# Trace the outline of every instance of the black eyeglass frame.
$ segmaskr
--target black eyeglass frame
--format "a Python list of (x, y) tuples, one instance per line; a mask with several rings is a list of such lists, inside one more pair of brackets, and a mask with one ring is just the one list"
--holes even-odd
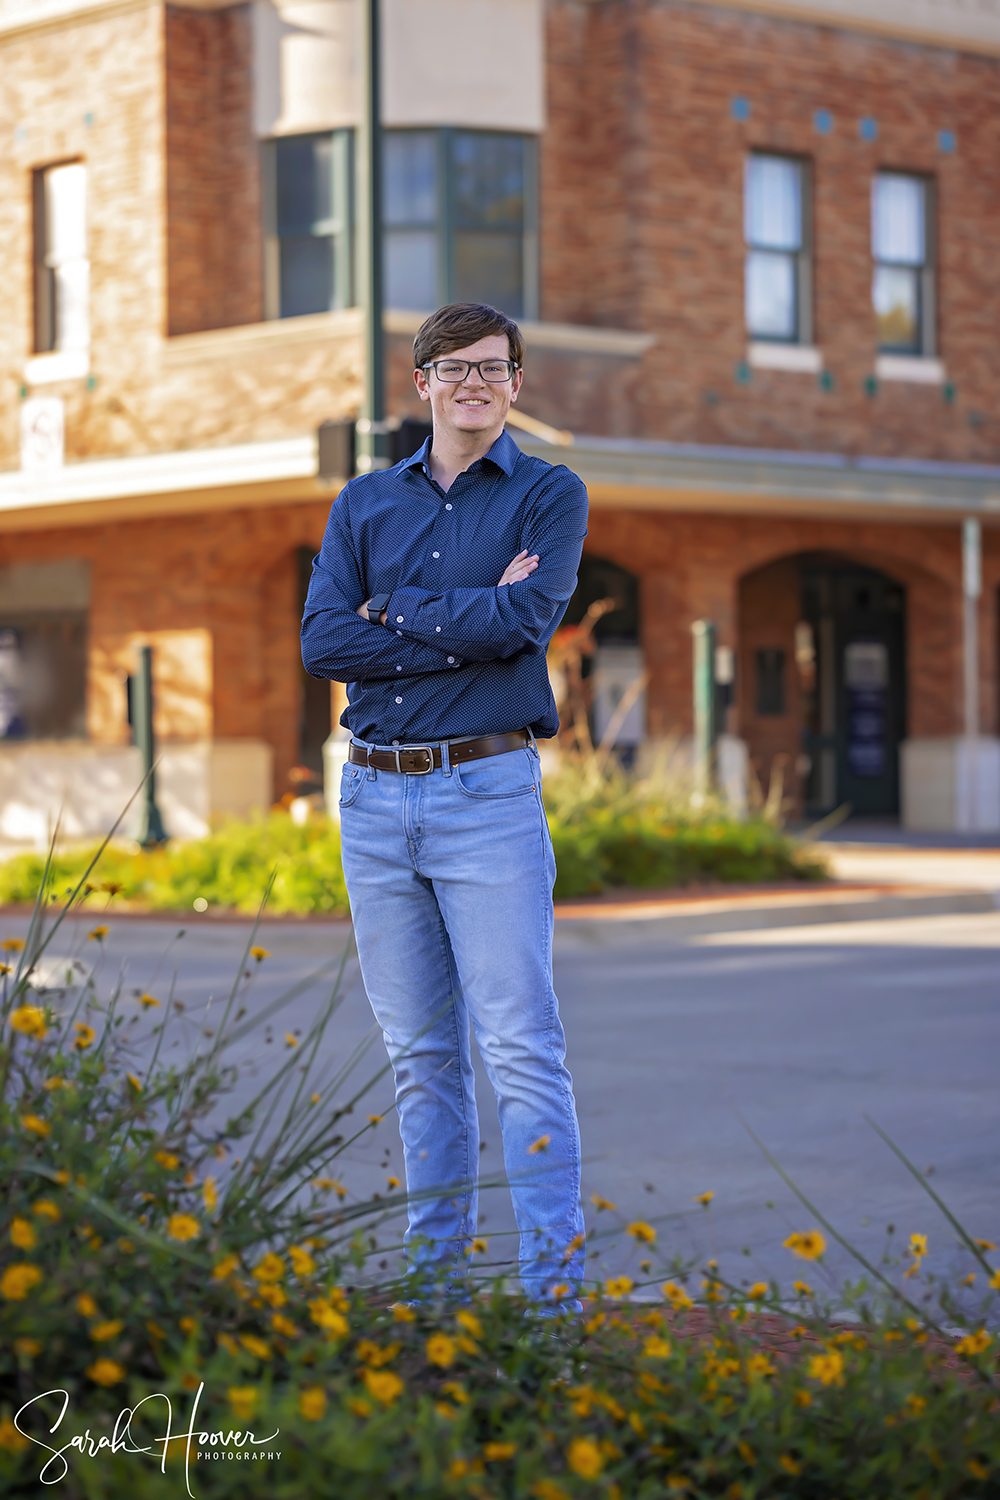
[[(432, 369), (441, 383), (456, 384), (463, 383), (468, 377), (472, 369), (476, 369), (482, 382), (492, 384), (502, 384), (512, 380), (521, 367), (511, 360), (488, 359), (479, 361), (471, 361), (452, 359), (444, 359), (425, 364), (420, 368), (424, 371)], [(437, 366), (444, 363), (463, 364), (467, 367), (459, 379), (452, 381), (445, 381), (438, 372)], [(501, 381), (491, 381), (483, 374), (482, 366), (484, 364), (505, 364), (510, 372)]]

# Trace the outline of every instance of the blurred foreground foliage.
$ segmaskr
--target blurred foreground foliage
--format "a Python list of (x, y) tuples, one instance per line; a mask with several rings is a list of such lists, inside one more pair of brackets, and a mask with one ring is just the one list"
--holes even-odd
[[(818, 879), (826, 874), (822, 863), (760, 810), (745, 818), (734, 817), (720, 798), (698, 797), (684, 783), (663, 774), (633, 777), (592, 756), (564, 758), (559, 772), (546, 783), (545, 797), (558, 871), (554, 895), (565, 898), (599, 894), (613, 888), (658, 889), (707, 882), (736, 883)], [(268, 910), (276, 914), (348, 914), (349, 906), (340, 861), (339, 826), (318, 815), (298, 826), (284, 810), (263, 817), (229, 822), (207, 837), (147, 852), (118, 843), (105, 849), (92, 881), (90, 905), (123, 904), (157, 910), (190, 910), (196, 900), (211, 907), (256, 912), (264, 885), (275, 874)], [(40, 887), (45, 857), (26, 853), (0, 864), (0, 904), (33, 903)], [(52, 864), (56, 892), (75, 884), (94, 856), (91, 848), (59, 853)]]
[[(922, 1273), (926, 1233), (838, 1294), (823, 1291), (825, 1236), (807, 1227), (785, 1242), (813, 1284), (734, 1286), (709, 1262), (660, 1259), (658, 1224), (619, 1222), (614, 1232), (635, 1242), (636, 1272), (585, 1285), (582, 1316), (529, 1306), (511, 1290), (504, 1255), (480, 1240), (448, 1290), (399, 1278), (398, 1229), (404, 1193), (357, 1199), (344, 1175), (352, 1144), (380, 1127), (363, 1102), (374, 1081), (357, 1075), (363, 1051), (338, 1056), (335, 1020), (341, 989), (336, 963), (306, 1034), (288, 1035), (283, 1057), (254, 1047), (262, 1027), (290, 996), (254, 1001), (254, 976), (270, 956), (250, 938), (228, 999), (201, 1007), (171, 1000), (169, 951), (144, 991), (112, 977), (101, 993), (107, 926), (81, 939), (97, 962), (86, 984), (41, 994), (31, 986), (59, 924), (36, 913), (25, 944), (7, 940), (0, 1016), (0, 1492), (33, 1500), (55, 1481), (69, 1500), (225, 1500), (411, 1500), (469, 1496), (473, 1500), (661, 1500), (972, 1500), (1000, 1493), (1000, 1385), (993, 1333), (1000, 1279), (993, 1242), (972, 1239), (943, 1209), (973, 1270), (953, 1287)], [(599, 1239), (616, 1206), (595, 1194), (588, 1237)], [(269, 1056), (250, 1098), (234, 1089)], [(161, 1474), (168, 1397), (173, 1434)], [(708, 1214), (712, 1193), (705, 1193), (688, 1213)], [(941, 1335), (942, 1321), (962, 1328), (959, 1340)]]

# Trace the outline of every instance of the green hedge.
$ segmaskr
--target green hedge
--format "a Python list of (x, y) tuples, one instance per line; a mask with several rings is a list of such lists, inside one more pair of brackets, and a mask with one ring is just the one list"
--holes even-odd
[[(347, 914), (349, 907), (340, 861), (339, 827), (319, 817), (298, 827), (284, 811), (263, 818), (229, 823), (208, 837), (150, 852), (134, 852), (121, 845), (108, 846), (92, 878), (91, 906), (109, 901), (162, 910), (189, 910), (199, 898), (215, 908), (255, 912), (273, 870), (275, 879), (267, 908), (274, 914)], [(741, 821), (716, 815), (700, 820), (667, 819), (654, 808), (619, 811), (613, 807), (597, 805), (567, 815), (549, 813), (557, 864), (556, 897), (574, 897), (599, 893), (613, 887), (662, 888), (706, 881), (745, 882), (818, 878), (825, 872), (796, 842), (764, 819)], [(20, 855), (0, 864), (0, 904), (31, 903), (39, 890), (45, 861), (40, 855)], [(54, 861), (55, 891), (59, 895), (82, 878), (94, 848), (59, 854)]]

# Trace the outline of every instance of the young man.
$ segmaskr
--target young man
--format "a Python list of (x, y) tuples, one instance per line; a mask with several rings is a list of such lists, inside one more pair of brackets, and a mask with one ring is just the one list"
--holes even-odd
[(546, 670), (546, 648), (574, 589), (586, 524), (587, 492), (570, 470), (524, 455), (503, 428), (521, 386), (523, 339), (515, 323), (490, 306), (457, 303), (426, 319), (414, 342), (415, 384), (432, 417), (433, 435), (416, 455), (391, 469), (353, 478), (334, 503), (306, 602), (302, 631), (303, 661), (311, 675), (347, 681), (352, 742), (340, 789), (342, 853), (364, 983), (392, 1061), (410, 1204), (407, 1237), (414, 1260), (448, 1275), (462, 1265), (476, 1231), (479, 1134), (469, 1036), (470, 1019), (497, 1099), (505, 1160), (520, 1237), (521, 1282), (532, 1297), (562, 1299), (584, 1271), (579, 1132), (551, 971), (553, 855), (542, 803), (536, 737), (552, 737), (559, 724)]

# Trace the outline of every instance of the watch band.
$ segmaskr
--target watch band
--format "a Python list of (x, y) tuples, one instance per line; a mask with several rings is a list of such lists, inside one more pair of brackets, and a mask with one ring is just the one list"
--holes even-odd
[(379, 594), (373, 595), (369, 601), (367, 611), (369, 622), (374, 623), (380, 623), (380, 614), (387, 609), (390, 597), (388, 593)]

